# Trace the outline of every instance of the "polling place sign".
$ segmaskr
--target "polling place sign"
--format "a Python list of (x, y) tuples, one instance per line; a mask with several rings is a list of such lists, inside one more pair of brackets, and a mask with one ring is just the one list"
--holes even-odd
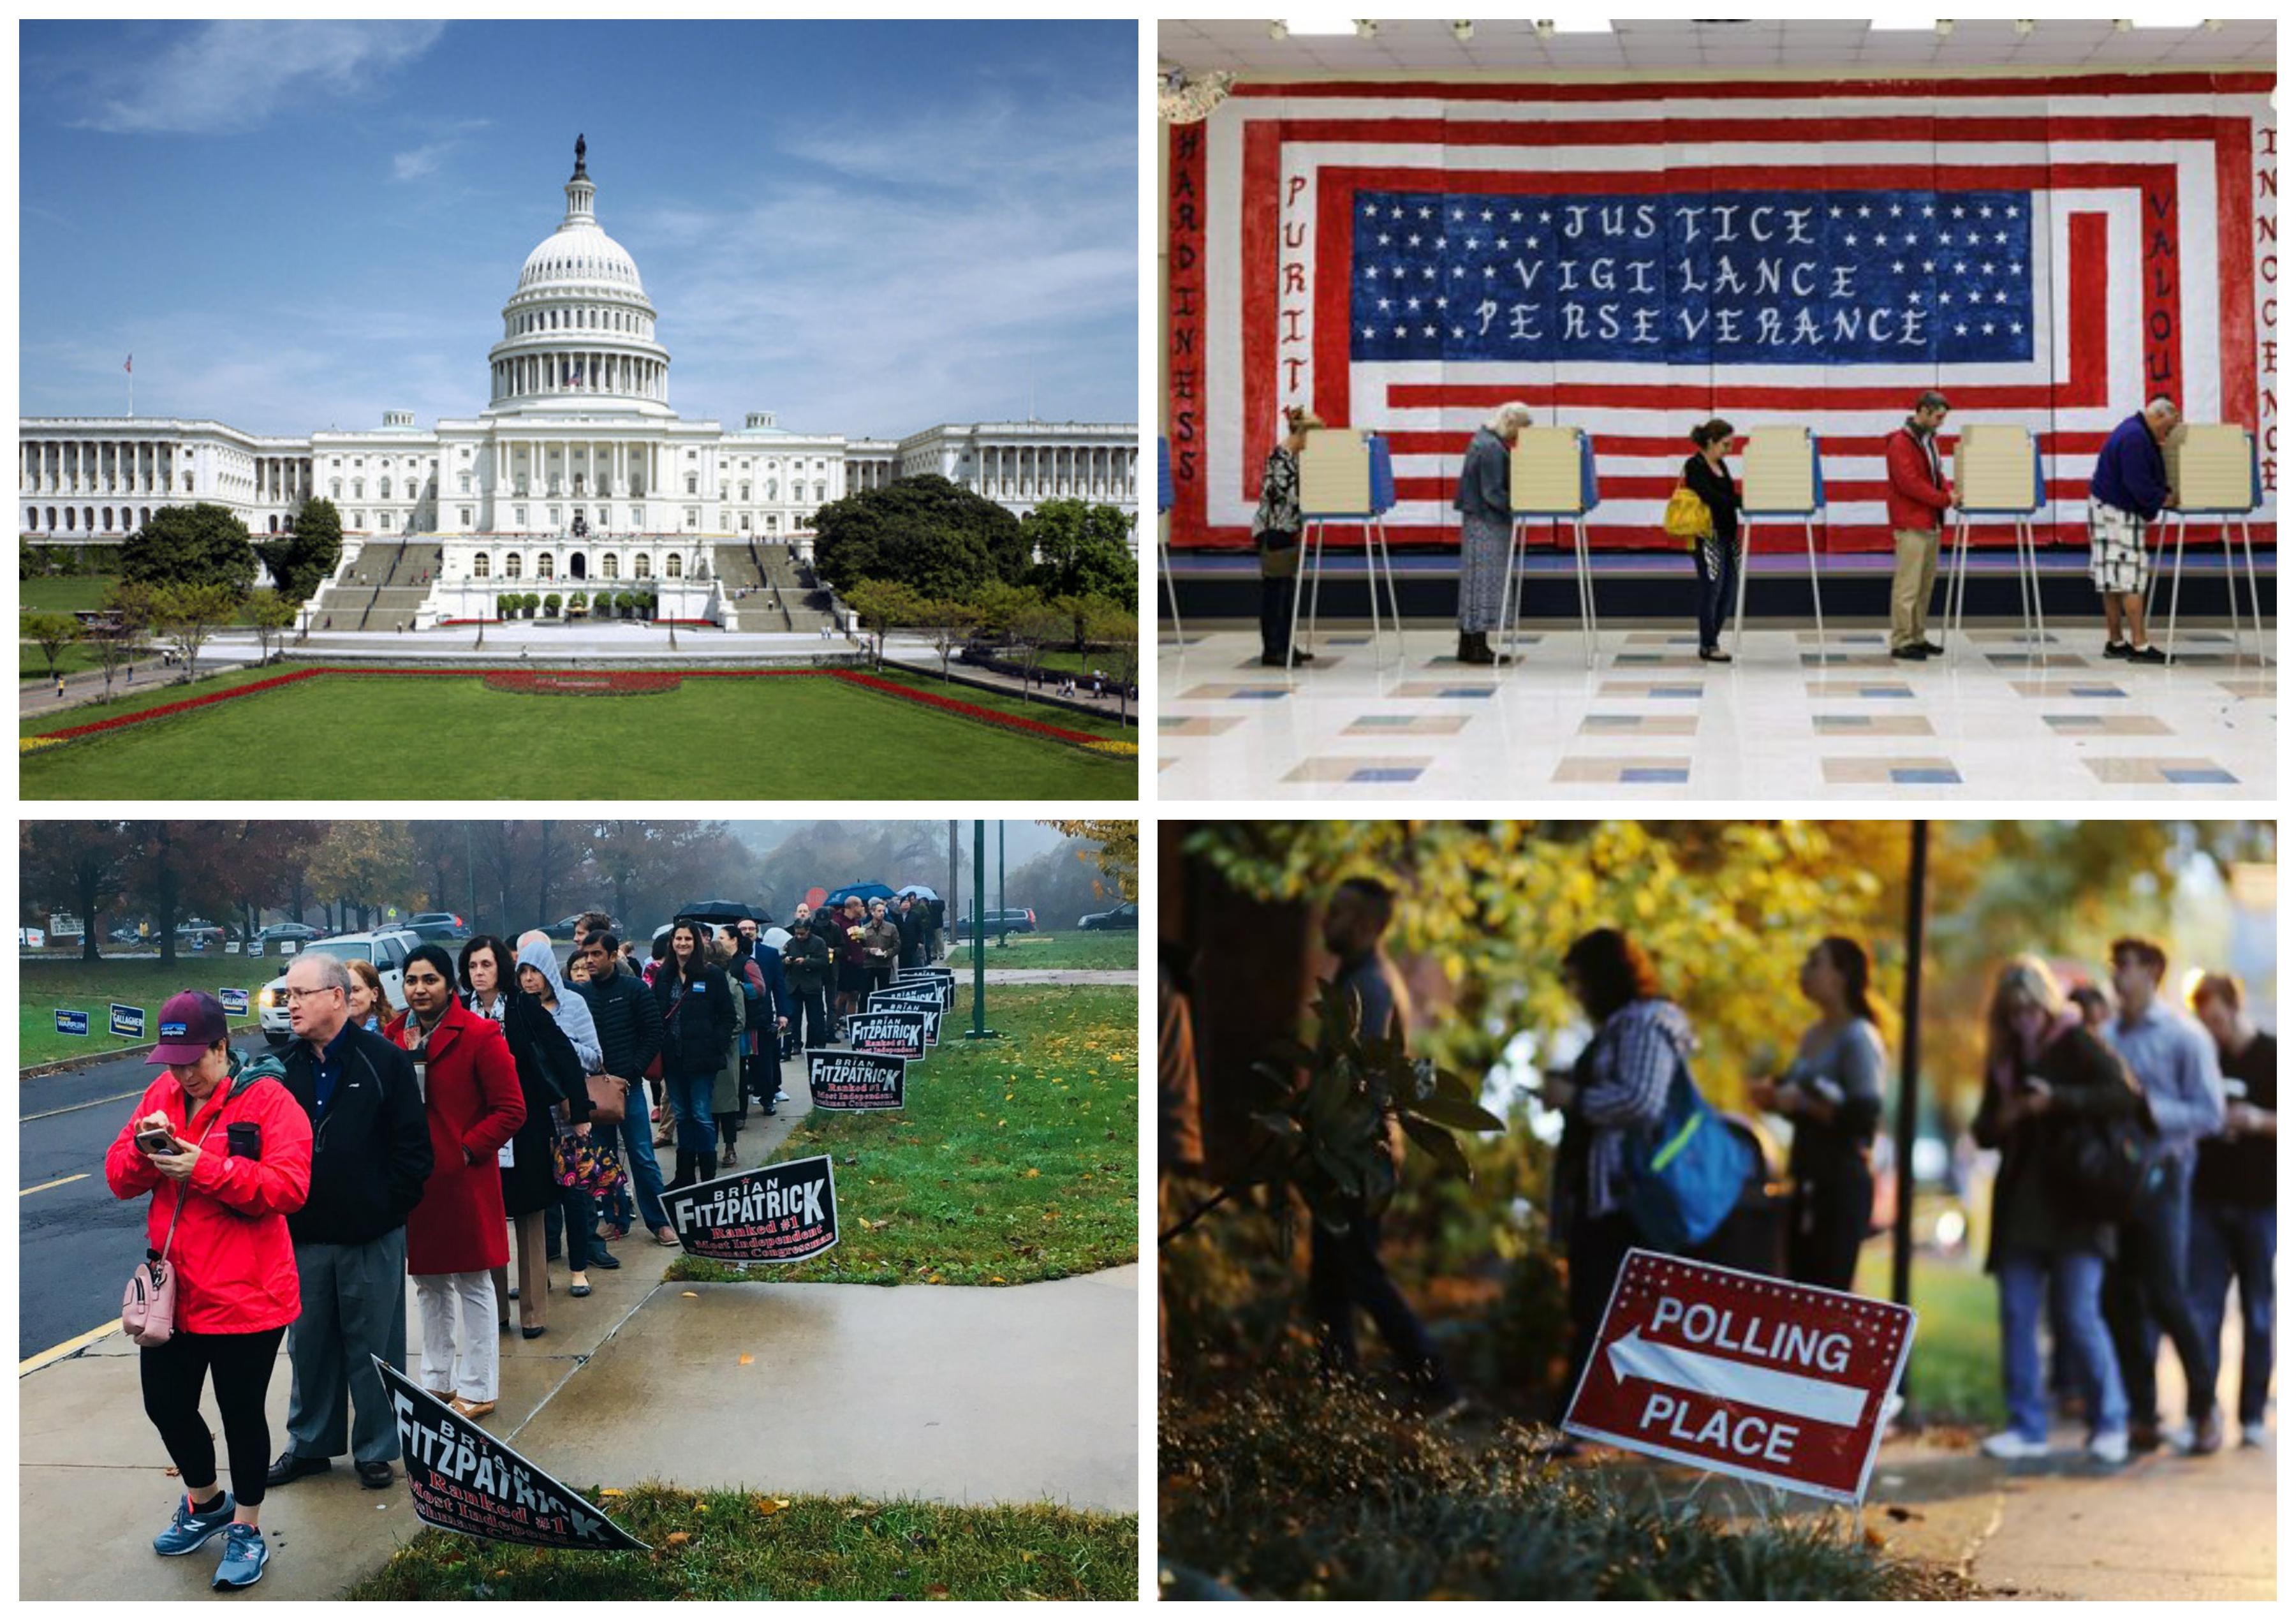
[(832, 1171), (829, 1156), (818, 1156), (744, 1171), (713, 1181), (665, 1192), (663, 1199), (679, 1242), (687, 1255), (731, 1263), (784, 1263), (806, 1260), (835, 1246), (838, 1237)]
[(463, 1418), (379, 1357), (373, 1360), (390, 1402), (416, 1516), (429, 1526), (495, 1541), (569, 1551), (650, 1551), (650, 1546), (629, 1535), (577, 1493), (547, 1475), (478, 1425)]
[(929, 1021), (935, 1016), (922, 1009), (906, 1010), (870, 1012), (849, 1016), (842, 1022), (848, 1044), (857, 1050), (883, 1053), (919, 1059), (926, 1056)]
[(904, 1107), (906, 1070), (909, 1060), (897, 1056), (816, 1049), (808, 1052), (808, 1082), (813, 1107), (845, 1111), (897, 1110)]
[(1899, 1381), (1915, 1331), (1915, 1313), (1907, 1306), (1636, 1249), (1630, 1252), (1617, 1278), (1593, 1354), (1581, 1376), (1562, 1428), (1574, 1436), (1843, 1503), (1861, 1502), (1883, 1426), (1887, 1399)]

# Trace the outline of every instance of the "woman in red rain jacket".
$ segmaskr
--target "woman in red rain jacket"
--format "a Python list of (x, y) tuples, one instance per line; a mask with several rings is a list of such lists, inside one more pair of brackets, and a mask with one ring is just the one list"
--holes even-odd
[[(185, 1490), (168, 1527), (153, 1542), (160, 1554), (189, 1555), (219, 1535), (226, 1539), (216, 1585), (241, 1587), (258, 1580), (268, 1553), (257, 1526), (272, 1444), (264, 1403), (285, 1329), (300, 1312), (300, 1291), (286, 1215), (302, 1207), (308, 1191), (313, 1142), (308, 1119), (277, 1078), (277, 1067), (232, 1076), (227, 1018), (216, 997), (184, 991), (165, 1003), (151, 1063), (167, 1065), (106, 1154), (105, 1180), (121, 1200), (150, 1194), (146, 1242), (176, 1278), (173, 1332), (165, 1343), (140, 1350), (140, 1374), (146, 1413), (159, 1430)], [(198, 1403), (210, 1374), (224, 1428), (233, 1490), (217, 1484), (214, 1441)]]
[(407, 1008), (383, 1033), (414, 1057), (432, 1141), (433, 1170), (406, 1224), (407, 1268), (415, 1283), (421, 1326), (420, 1378), (424, 1387), (468, 1419), (492, 1412), (498, 1393), (498, 1362), (492, 1269), (508, 1264), (508, 1247), (497, 1154), (525, 1121), (525, 1105), (514, 1060), (499, 1025), (460, 1005), (453, 962), (443, 948), (429, 942), (411, 950), (401, 975)]

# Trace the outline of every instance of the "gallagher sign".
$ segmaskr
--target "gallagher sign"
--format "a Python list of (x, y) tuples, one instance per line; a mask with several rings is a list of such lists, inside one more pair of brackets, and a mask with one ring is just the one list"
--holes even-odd
[(1861, 1502), (1882, 1431), (1887, 1398), (1898, 1384), (1915, 1331), (1915, 1313), (1909, 1307), (1636, 1249), (1621, 1267), (1592, 1354), (1562, 1427), (1574, 1436), (1843, 1503)]

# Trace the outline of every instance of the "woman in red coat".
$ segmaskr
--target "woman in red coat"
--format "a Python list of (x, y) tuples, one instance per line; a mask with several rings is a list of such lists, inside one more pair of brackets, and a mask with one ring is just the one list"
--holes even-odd
[(433, 1170), (406, 1224), (407, 1270), (415, 1281), (421, 1330), (421, 1382), (465, 1418), (480, 1419), (494, 1410), (498, 1392), (498, 1365), (492, 1269), (507, 1264), (508, 1250), (497, 1155), (525, 1121), (525, 1106), (513, 1057), (498, 1025), (459, 1005), (452, 961), (443, 948), (428, 942), (410, 952), (401, 979), (409, 1009), (389, 1024), (384, 1034), (413, 1055), (432, 1142)]

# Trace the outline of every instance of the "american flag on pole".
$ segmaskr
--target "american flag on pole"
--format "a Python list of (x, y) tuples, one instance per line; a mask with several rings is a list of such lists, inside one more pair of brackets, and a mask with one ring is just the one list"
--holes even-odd
[(126, 372), (132, 375), (132, 351), (127, 358), (124, 368)]
[(1390, 436), (1399, 494), (1389, 534), (1398, 544), (1456, 542), (1451, 498), (1465, 440), (1495, 405), (1511, 399), (1593, 434), (1603, 491), (1589, 537), (1609, 547), (1669, 545), (1659, 525), (1697, 422), (1718, 414), (1738, 428), (1801, 423), (1817, 430), (1827, 493), (1823, 544), (1834, 552), (1887, 548), (1882, 441), (1923, 389), (1941, 388), (1962, 421), (2017, 421), (2037, 433), (2050, 502), (2043, 539), (2078, 543), (2093, 457), (2111, 427), (2157, 392), (2177, 399), (2189, 422), (2238, 422), (2258, 431), (2270, 521), (2276, 435), (2276, 153), (2270, 72), (2167, 72), (1863, 81), (1245, 82), (1202, 123), (1168, 129), (1167, 369), (1178, 547), (1246, 546), (1263, 462), (1287, 404)]

